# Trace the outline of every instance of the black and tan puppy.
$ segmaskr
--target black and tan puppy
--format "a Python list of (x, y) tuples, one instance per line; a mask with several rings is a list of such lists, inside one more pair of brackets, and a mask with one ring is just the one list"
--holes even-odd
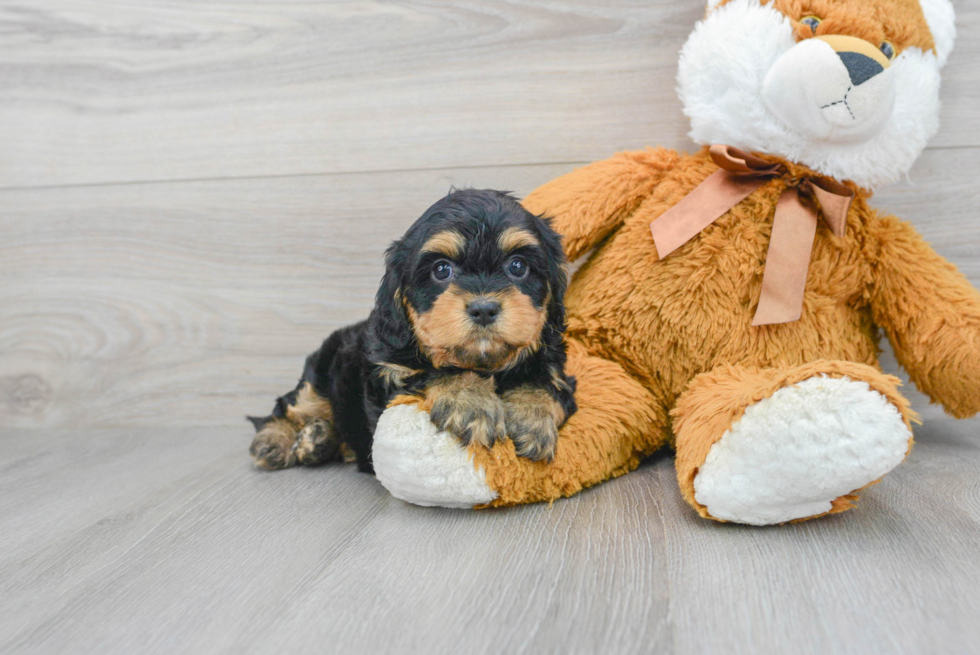
[(488, 447), (508, 435), (521, 455), (534, 460), (550, 460), (555, 452), (559, 428), (575, 410), (574, 379), (565, 376), (564, 313), (563, 301), (567, 280), (560, 238), (543, 219), (530, 214), (510, 195), (492, 190), (457, 190), (430, 207), (386, 253), (386, 270), (369, 319), (334, 332), (308, 359), (296, 389), (278, 399), (270, 417), (250, 419), (258, 430), (250, 450), (259, 467), (278, 469), (298, 464), (315, 465), (339, 458), (356, 459), (360, 470), (372, 472), (371, 443), (377, 419), (393, 399), (417, 401), (436, 426), (457, 435), (465, 444), (475, 442)]

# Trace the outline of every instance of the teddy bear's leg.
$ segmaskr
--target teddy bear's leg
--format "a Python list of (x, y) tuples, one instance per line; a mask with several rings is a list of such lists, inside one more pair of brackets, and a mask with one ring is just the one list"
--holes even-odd
[(453, 436), (439, 432), (415, 405), (395, 405), (384, 411), (374, 436), (373, 459), (377, 477), (394, 496), (416, 504), (454, 507), (499, 506), (550, 500), (574, 494), (589, 486), (633, 470), (646, 455), (658, 449), (665, 441), (668, 426), (665, 405), (614, 362), (589, 355), (581, 344), (569, 342), (567, 372), (577, 378), (577, 409), (560, 431), (553, 462), (533, 462), (516, 454), (512, 440), (498, 441), (491, 450), (476, 446), (466, 449)]
[(683, 497), (705, 518), (759, 525), (774, 524), (845, 511), (856, 503), (856, 492), (879, 479), (904, 460), (912, 445), (911, 422), (917, 419), (897, 389), (898, 380), (867, 365), (840, 361), (820, 361), (784, 369), (759, 369), (724, 366), (695, 377), (679, 399), (672, 413), (677, 452), (676, 469)]

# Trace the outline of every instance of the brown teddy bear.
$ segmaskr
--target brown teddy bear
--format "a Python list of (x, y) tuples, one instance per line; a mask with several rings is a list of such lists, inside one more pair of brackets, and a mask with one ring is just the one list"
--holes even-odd
[(730, 0), (711, 3), (680, 54), (679, 89), (694, 141), (706, 147), (691, 156), (662, 148), (630, 152), (581, 168), (538, 189), (525, 200), (526, 208), (552, 217), (570, 260), (596, 249), (575, 276), (567, 294), (569, 373), (577, 377), (579, 410), (562, 429), (554, 462), (532, 462), (516, 456), (511, 441), (467, 451), (413, 406), (390, 407), (383, 416), (375, 436), (374, 459), (377, 476), (394, 495), (418, 504), (471, 507), (553, 500), (630, 471), (664, 444), (676, 448), (676, 467), (682, 495), (703, 517), (752, 524), (778, 523), (840, 512), (852, 507), (859, 491), (895, 468), (910, 451), (915, 416), (898, 390), (898, 379), (881, 373), (876, 356), (882, 329), (914, 383), (955, 417), (969, 417), (980, 410), (980, 295), (956, 269), (933, 251), (909, 224), (869, 206), (872, 190), (904, 176), (938, 126), (938, 83), (956, 31), (949, 0)]

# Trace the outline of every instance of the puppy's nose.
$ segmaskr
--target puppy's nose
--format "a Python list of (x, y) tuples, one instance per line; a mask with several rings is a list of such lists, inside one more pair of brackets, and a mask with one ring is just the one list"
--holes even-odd
[(495, 321), (500, 311), (501, 307), (500, 303), (486, 299), (479, 299), (467, 304), (467, 310), (468, 314), (473, 321), (479, 325), (483, 326), (487, 326)]
[(860, 53), (854, 52), (838, 52), (837, 54), (845, 66), (849, 75), (851, 82), (854, 86), (858, 86), (884, 71), (884, 67), (872, 58)]

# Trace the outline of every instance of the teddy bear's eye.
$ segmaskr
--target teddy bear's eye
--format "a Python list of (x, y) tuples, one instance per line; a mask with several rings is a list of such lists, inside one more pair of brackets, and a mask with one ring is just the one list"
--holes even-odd
[(818, 27), (822, 21), (819, 17), (813, 16), (806, 16), (801, 19), (800, 22), (805, 25), (811, 28), (812, 33), (816, 33)]
[(881, 52), (890, 60), (894, 58), (896, 54), (894, 46), (890, 41), (884, 41), (880, 46)]

